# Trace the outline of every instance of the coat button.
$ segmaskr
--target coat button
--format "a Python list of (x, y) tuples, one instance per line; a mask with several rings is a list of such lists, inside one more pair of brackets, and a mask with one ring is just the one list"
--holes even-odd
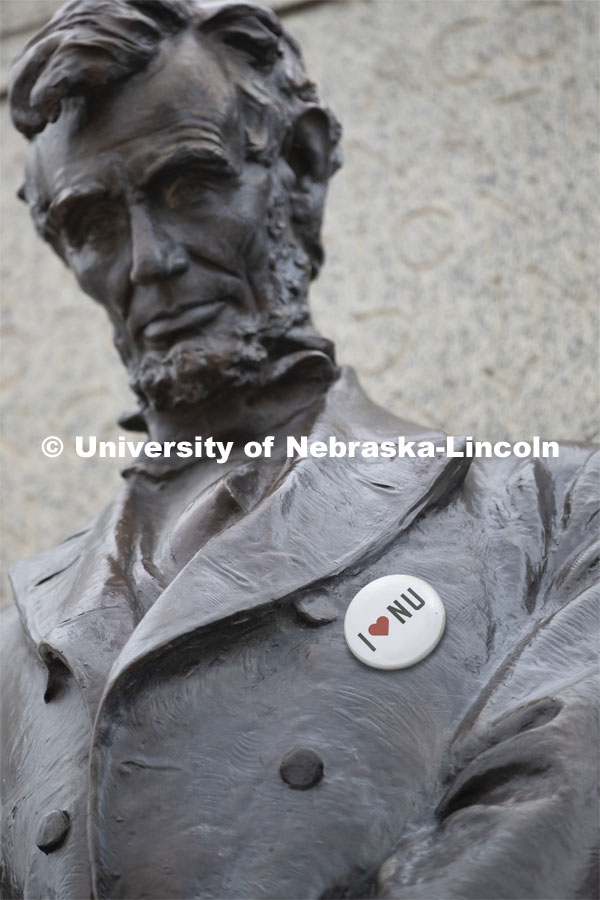
[(70, 828), (70, 818), (67, 812), (60, 810), (53, 810), (44, 816), (39, 826), (36, 838), (36, 843), (39, 849), (48, 854), (58, 848), (64, 841)]
[(324, 770), (323, 762), (317, 753), (313, 750), (305, 748), (299, 748), (288, 752), (281, 763), (280, 770), (281, 777), (291, 788), (299, 790), (306, 790), (315, 786), (321, 780)]
[(335, 609), (330, 603), (327, 597), (323, 595), (318, 595), (313, 597), (302, 598), (296, 602), (296, 609), (300, 617), (306, 622), (311, 625), (322, 625), (327, 624), (333, 621), (338, 617)]

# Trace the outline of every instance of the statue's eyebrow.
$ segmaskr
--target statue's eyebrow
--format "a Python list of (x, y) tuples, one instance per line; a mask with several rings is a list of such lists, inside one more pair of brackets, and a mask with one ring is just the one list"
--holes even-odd
[(80, 188), (68, 188), (62, 191), (49, 206), (47, 215), (48, 224), (55, 229), (60, 229), (64, 222), (66, 215), (74, 208), (80, 204), (111, 199), (115, 199), (115, 192), (104, 185), (97, 184)]
[(146, 187), (157, 180), (163, 175), (175, 170), (191, 167), (204, 170), (208, 173), (212, 172), (219, 175), (238, 175), (238, 169), (228, 155), (222, 148), (215, 144), (207, 146), (188, 145), (179, 147), (174, 151), (156, 159), (147, 167), (142, 187)]

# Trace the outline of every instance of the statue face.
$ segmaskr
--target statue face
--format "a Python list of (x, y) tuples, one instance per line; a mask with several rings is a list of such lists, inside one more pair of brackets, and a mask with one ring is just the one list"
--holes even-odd
[(77, 109), (66, 112), (33, 143), (28, 175), (38, 192), (51, 200), (50, 219), (61, 234), (67, 260), (84, 291), (105, 307), (115, 327), (115, 341), (136, 386), (157, 407), (195, 400), (245, 376), (266, 354), (258, 338), (282, 315), (284, 277), (278, 270), (281, 261), (297, 281), (291, 293), (306, 296), (311, 265), (291, 230), (285, 192), (293, 173), (282, 159), (269, 168), (245, 159), (243, 130), (237, 96), (217, 55), (190, 32), (166, 42), (149, 70), (131, 78), (115, 95), (96, 107), (82, 125)]

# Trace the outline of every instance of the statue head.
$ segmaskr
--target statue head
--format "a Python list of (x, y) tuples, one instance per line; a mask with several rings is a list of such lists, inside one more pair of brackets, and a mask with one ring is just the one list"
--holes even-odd
[(271, 11), (247, 2), (197, 4), (191, 0), (72, 0), (31, 40), (14, 66), (10, 94), (13, 121), (31, 142), (21, 196), (29, 203), (37, 229), (72, 270), (83, 290), (106, 308), (114, 328), (115, 342), (142, 403), (158, 409), (199, 402), (234, 386), (260, 385), (272, 361), (295, 349), (320, 344), (310, 325), (307, 301), (309, 281), (317, 275), (323, 258), (320, 231), (328, 179), (339, 165), (339, 125), (306, 75), (299, 48)]

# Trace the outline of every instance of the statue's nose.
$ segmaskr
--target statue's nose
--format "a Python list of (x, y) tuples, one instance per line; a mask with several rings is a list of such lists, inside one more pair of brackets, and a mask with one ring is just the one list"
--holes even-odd
[(185, 251), (153, 217), (151, 211), (141, 204), (137, 204), (130, 209), (132, 256), (130, 281), (135, 284), (146, 284), (181, 274), (188, 269), (188, 258)]

